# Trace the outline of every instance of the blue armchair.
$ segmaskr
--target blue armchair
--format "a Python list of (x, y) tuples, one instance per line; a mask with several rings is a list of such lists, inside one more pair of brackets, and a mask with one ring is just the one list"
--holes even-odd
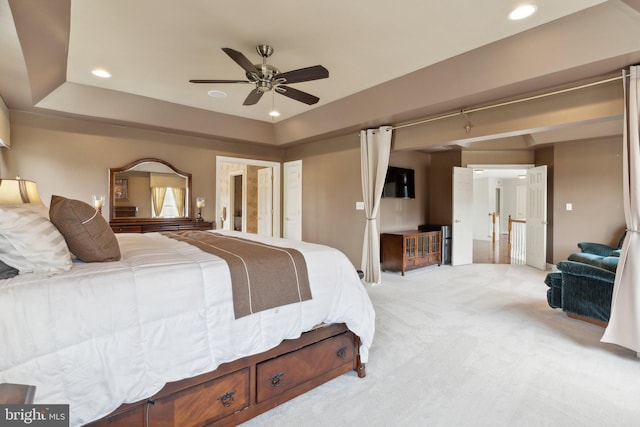
[(549, 288), (547, 292), (547, 299), (551, 308), (560, 308), (570, 316), (603, 326), (608, 322), (610, 315), (615, 272), (589, 264), (571, 261), (562, 261), (557, 264), (558, 272), (549, 273), (544, 281)]
[(614, 272), (616, 271), (620, 255), (620, 251), (626, 235), (626, 231), (622, 235), (618, 242), (617, 246), (613, 247), (605, 244), (589, 242), (582, 242), (578, 243), (578, 246), (582, 251), (573, 253), (568, 257), (568, 260), (592, 265)]

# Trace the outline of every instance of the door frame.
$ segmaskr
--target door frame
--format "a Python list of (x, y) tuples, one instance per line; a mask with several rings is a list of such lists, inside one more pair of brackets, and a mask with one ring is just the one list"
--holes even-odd
[(235, 194), (237, 190), (236, 183), (236, 177), (240, 176), (242, 178), (240, 192), (241, 190), (241, 207), (242, 217), (240, 229), (244, 232), (246, 229), (246, 223), (247, 203), (246, 196), (247, 198), (246, 183), (246, 172), (242, 171), (234, 171), (228, 174), (228, 181), (230, 197), (230, 200), (228, 212), (228, 221), (231, 230), (235, 230), (235, 213), (237, 209), (235, 202)]

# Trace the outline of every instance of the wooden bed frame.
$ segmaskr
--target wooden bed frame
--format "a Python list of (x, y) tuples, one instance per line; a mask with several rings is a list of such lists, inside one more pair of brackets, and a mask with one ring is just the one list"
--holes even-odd
[(233, 426), (248, 420), (351, 370), (355, 370), (360, 378), (366, 375), (365, 366), (360, 360), (359, 351), (360, 339), (343, 324), (334, 324), (317, 328), (303, 334), (299, 339), (283, 341), (279, 346), (265, 352), (220, 365), (215, 371), (168, 384), (157, 394), (148, 399), (131, 404), (124, 404), (107, 416), (90, 424), (91, 427), (114, 426), (148, 426), (159, 427), (207, 425)]

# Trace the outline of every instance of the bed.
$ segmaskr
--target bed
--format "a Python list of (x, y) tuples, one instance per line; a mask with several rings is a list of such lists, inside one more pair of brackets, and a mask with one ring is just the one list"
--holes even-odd
[[(36, 385), (35, 404), (70, 404), (70, 425), (142, 425), (149, 420), (149, 425), (235, 425), (352, 369), (362, 377), (374, 333), (374, 310), (355, 269), (342, 252), (326, 246), (228, 231), (215, 231), (217, 235), (297, 250), (304, 256), (312, 298), (235, 317), (228, 262), (187, 242), (159, 233), (113, 235), (120, 255), (116, 262), (86, 262), (76, 259), (59, 271), (23, 273), (0, 281), (0, 382)], [(7, 228), (6, 210), (0, 222)], [(8, 238), (0, 224), (0, 237)], [(69, 244), (68, 233), (62, 232)]]

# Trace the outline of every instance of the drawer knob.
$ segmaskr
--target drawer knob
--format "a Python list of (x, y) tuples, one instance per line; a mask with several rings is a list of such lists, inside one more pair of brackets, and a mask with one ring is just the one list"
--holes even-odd
[(282, 372), (276, 374), (271, 377), (270, 378), (271, 385), (274, 387), (278, 387), (283, 384), (283, 379), (284, 373)]
[(338, 349), (336, 354), (339, 359), (345, 359), (346, 355), (346, 347), (340, 347), (342, 348)]
[(232, 391), (228, 392), (217, 398), (218, 401), (219, 399), (224, 407), (228, 407), (232, 405), (235, 402), (234, 395), (236, 393), (236, 389)]

